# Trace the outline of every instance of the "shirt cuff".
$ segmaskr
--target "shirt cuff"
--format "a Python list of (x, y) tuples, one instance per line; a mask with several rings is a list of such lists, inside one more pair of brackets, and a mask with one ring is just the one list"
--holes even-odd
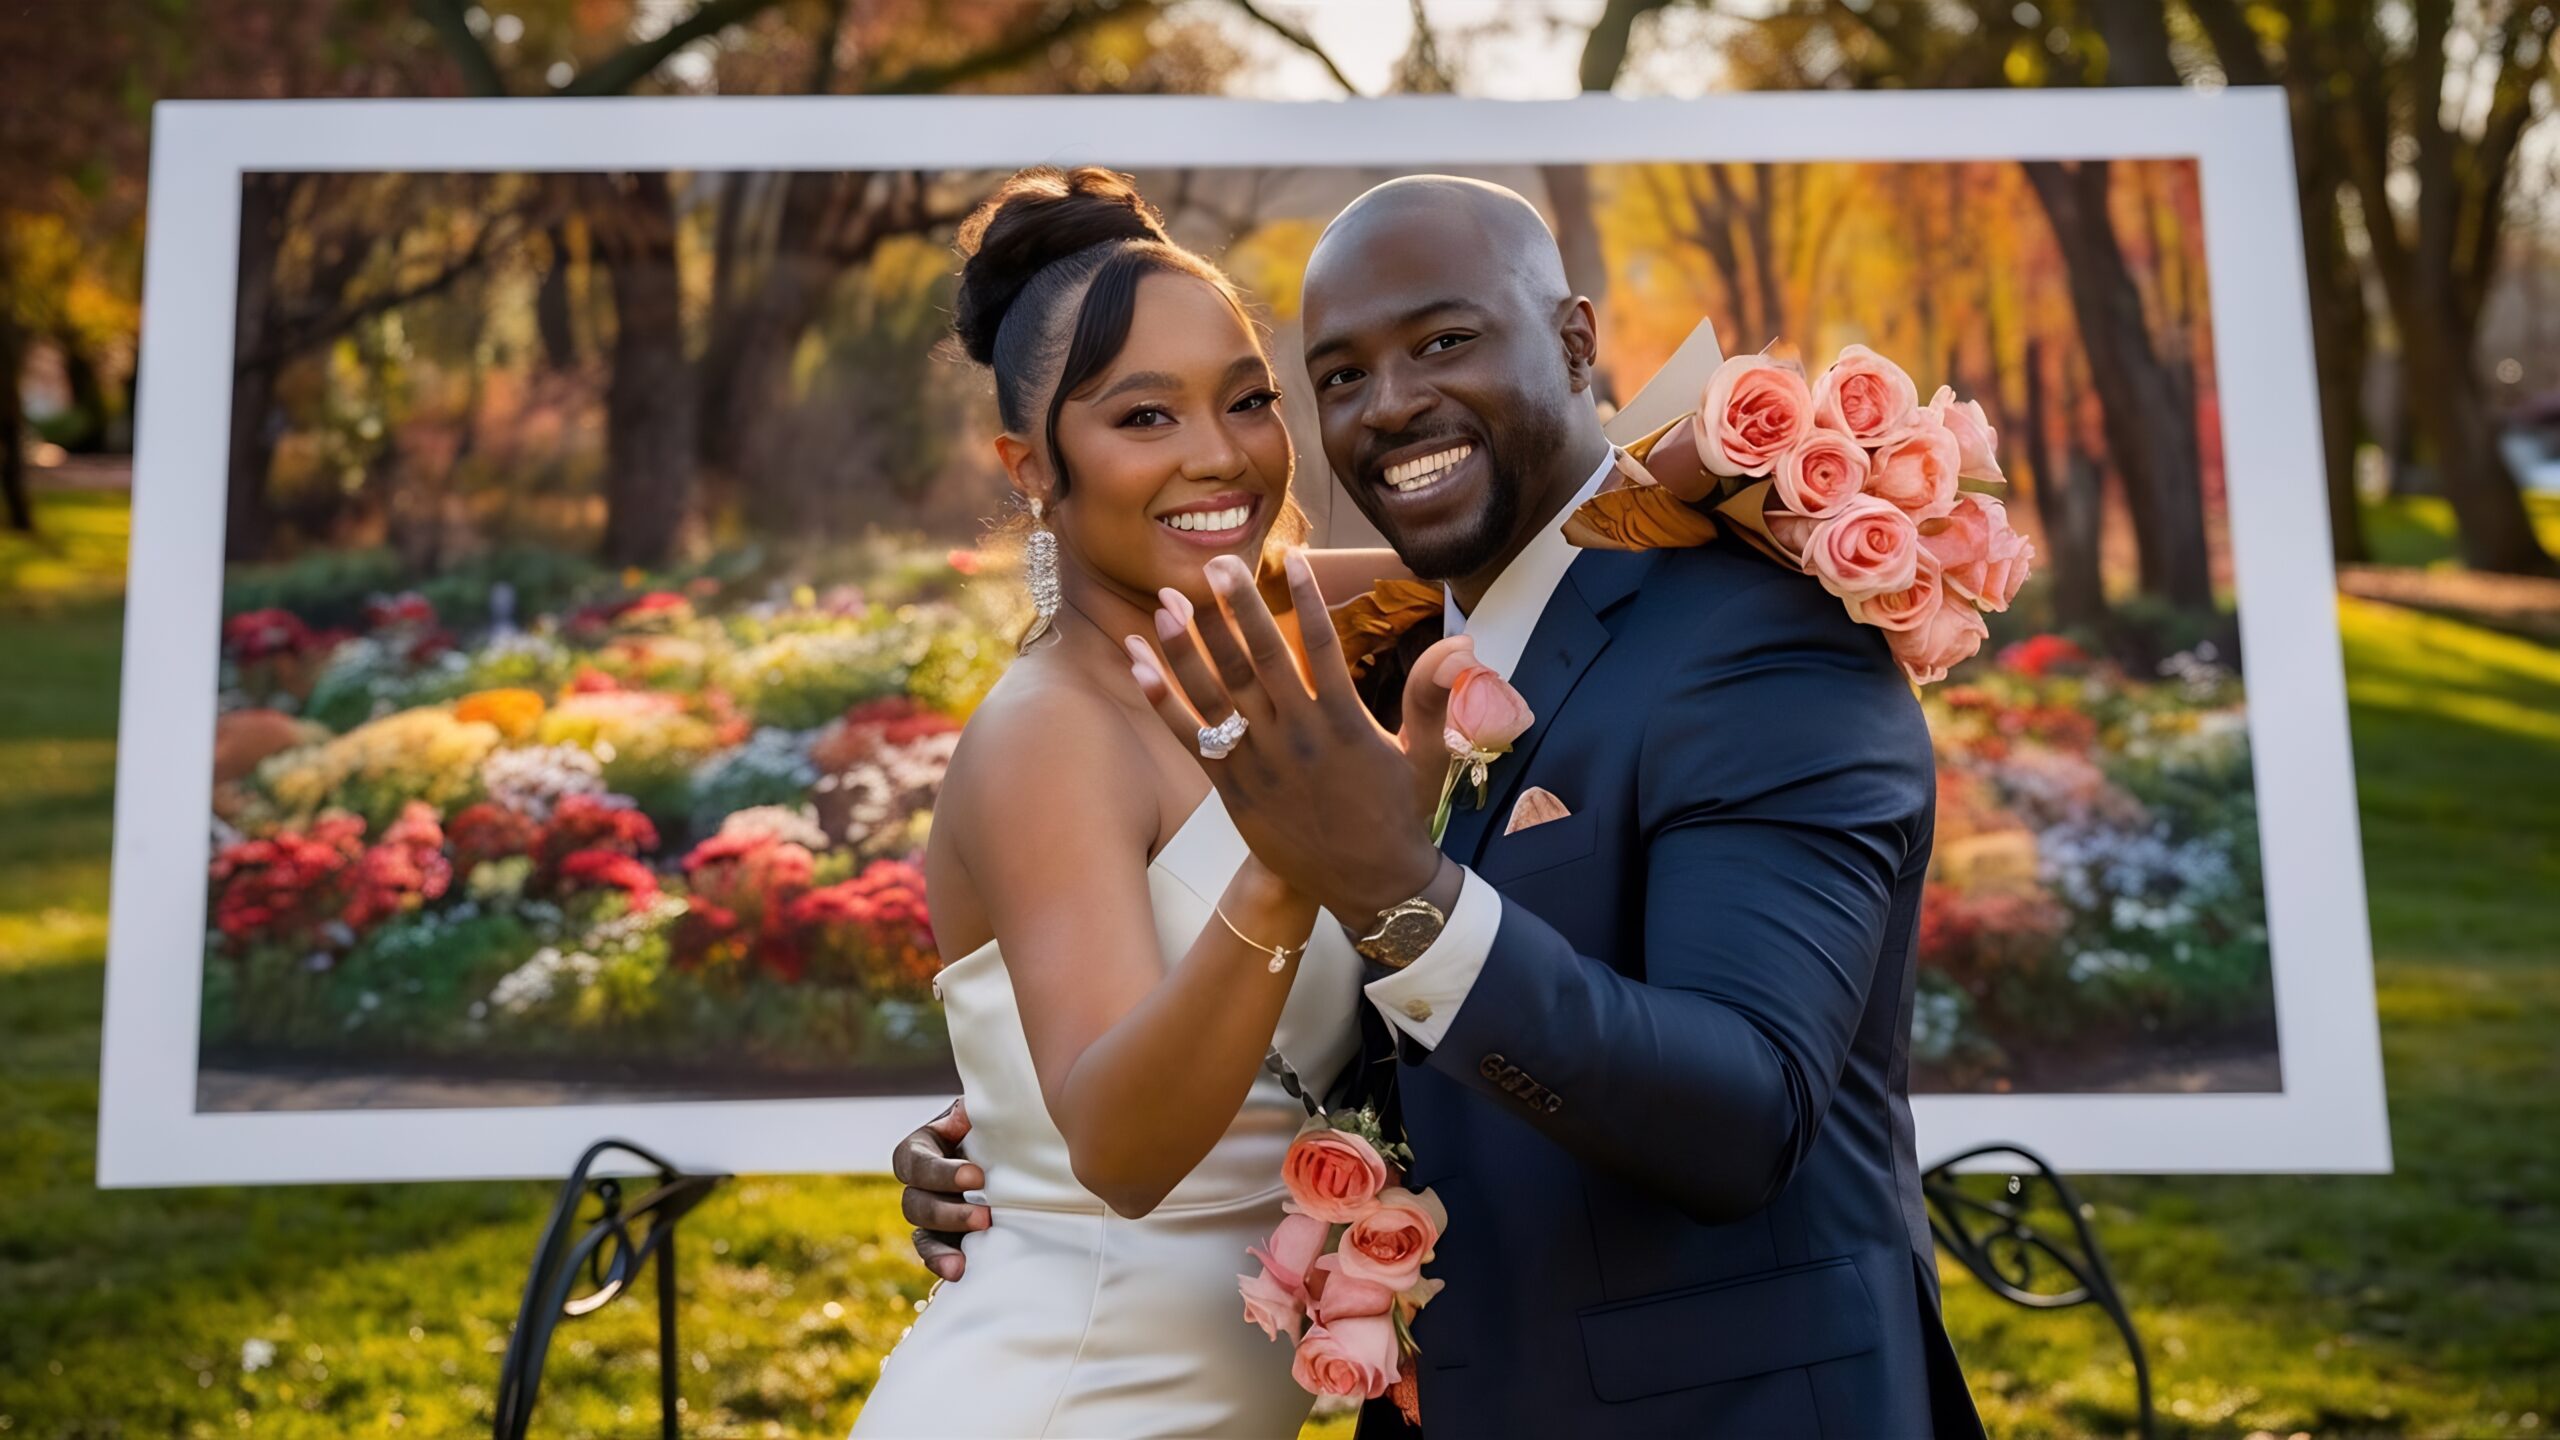
[(1464, 870), (1461, 893), (1439, 937), (1408, 966), (1364, 985), (1366, 995), (1390, 1024), (1426, 1048), (1437, 1048), (1473, 987), (1491, 951), (1502, 921), (1502, 899), (1497, 889)]

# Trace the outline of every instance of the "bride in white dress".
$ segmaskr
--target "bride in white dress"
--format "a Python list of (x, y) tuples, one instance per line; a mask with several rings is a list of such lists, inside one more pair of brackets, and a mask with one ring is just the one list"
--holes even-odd
[[(855, 1436), (1292, 1436), (1313, 1402), (1291, 1379), (1291, 1350), (1245, 1322), (1235, 1279), (1281, 1217), (1280, 1159), (1305, 1114), (1261, 1062), (1275, 1048), (1313, 1093), (1327, 1090), (1357, 1049), (1358, 962), (1340, 926), (1254, 861), (1192, 756), (1172, 739), (1132, 680), (1124, 636), (1152, 636), (1157, 606), (1223, 625), (1200, 567), (1220, 553), (1255, 562), (1286, 523), (1292, 456), (1270, 363), (1232, 288), (1212, 265), (1166, 241), (1156, 217), (1122, 176), (1041, 169), (1017, 174), (964, 225), (956, 329), (970, 356), (993, 369), (1004, 430), (995, 445), (1016, 492), (1037, 505), (1025, 569), (1044, 622), (964, 732), (938, 804), (926, 865), (937, 934), (951, 960), (939, 979), (969, 1122), (962, 1179), (997, 1217), (964, 1240), (966, 1279), (941, 1288), (890, 1356), (855, 1426)], [(1326, 588), (1354, 594), (1394, 564), (1384, 551), (1324, 556)]]

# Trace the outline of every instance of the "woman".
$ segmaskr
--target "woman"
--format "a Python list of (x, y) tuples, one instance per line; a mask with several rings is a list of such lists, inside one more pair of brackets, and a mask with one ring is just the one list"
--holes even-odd
[[(1259, 562), (1288, 509), (1293, 457), (1271, 364), (1231, 285), (1209, 262), (1168, 242), (1156, 216), (1123, 178), (1098, 169), (1017, 173), (963, 225), (956, 330), (969, 356), (992, 369), (1004, 431), (995, 450), (1033, 518), (1026, 570), (1040, 616), (1020, 658), (968, 723), (941, 793), (926, 862), (937, 935), (951, 960), (938, 980), (973, 1128), (966, 1146), (1000, 1222), (967, 1238), (968, 1283), (943, 1290), (888, 1359), (855, 1435), (1295, 1435), (1311, 1404), (1290, 1376), (1291, 1353), (1242, 1321), (1234, 1278), (1281, 1216), (1280, 1158), (1305, 1114), (1261, 1064), (1275, 1047), (1310, 1088), (1327, 1088), (1355, 1050), (1359, 964), (1340, 927), (1252, 859), (1191, 754), (1170, 737), (1135, 684), (1121, 636), (1153, 636), (1159, 603), (1204, 624), (1225, 623), (1201, 570), (1216, 555)], [(1384, 553), (1327, 556), (1327, 583), (1348, 594), (1394, 564)]]

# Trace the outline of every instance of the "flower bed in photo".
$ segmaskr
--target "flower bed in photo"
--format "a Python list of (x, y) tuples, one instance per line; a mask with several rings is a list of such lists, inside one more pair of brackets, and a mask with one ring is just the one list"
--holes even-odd
[(458, 631), (419, 593), (377, 595), (333, 627), (275, 605), (237, 612), (225, 623), (203, 1010), (205, 1064), (224, 1071), (351, 1070), (477, 1083), (563, 1079), (719, 1094), (836, 1094), (951, 1083), (920, 855), (961, 723), (1009, 657), (1002, 618), (945, 584), (876, 599), (850, 588), (746, 594), (711, 580), (651, 589), (626, 583), (519, 621), (504, 602), (477, 608), (500, 618)]

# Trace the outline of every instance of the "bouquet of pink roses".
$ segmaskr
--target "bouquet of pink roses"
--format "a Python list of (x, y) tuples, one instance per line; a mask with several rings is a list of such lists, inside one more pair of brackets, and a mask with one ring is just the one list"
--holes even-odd
[(1286, 1217), (1263, 1246), (1248, 1251), (1261, 1269), (1239, 1278), (1246, 1318), (1275, 1339), (1285, 1334), (1295, 1346), (1294, 1377), (1310, 1394), (1374, 1399), (1391, 1393), (1409, 1421), (1420, 1423), (1411, 1318), (1440, 1290), (1443, 1282), (1420, 1275), (1446, 1225), (1446, 1210), (1428, 1189), (1417, 1194), (1396, 1184), (1411, 1155), (1405, 1146), (1385, 1140), (1376, 1114), (1366, 1109), (1346, 1114), (1315, 1114), (1292, 1143), (1283, 1161)]
[(1703, 485), (1668, 485), (1633, 461), (1568, 523), (1577, 543), (1625, 549), (1699, 543), (1713, 532), (1706, 518), (1670, 502), (1705, 503), (1759, 548), (1817, 578), (1859, 621), (1885, 630), (1892, 652), (1915, 684), (1933, 683), (1978, 651), (1989, 633), (1981, 614), (2006, 610), (2033, 566), (2034, 545), (2010, 526), (2003, 502), (1962, 485), (2006, 485), (1995, 452), (1997, 437), (1980, 407), (1942, 386), (1924, 407), (1907, 372), (1866, 346), (1850, 345), (1810, 383), (1799, 365), (1762, 354), (1729, 358), (1710, 377), (1697, 412), (1685, 420), (1710, 479)]

